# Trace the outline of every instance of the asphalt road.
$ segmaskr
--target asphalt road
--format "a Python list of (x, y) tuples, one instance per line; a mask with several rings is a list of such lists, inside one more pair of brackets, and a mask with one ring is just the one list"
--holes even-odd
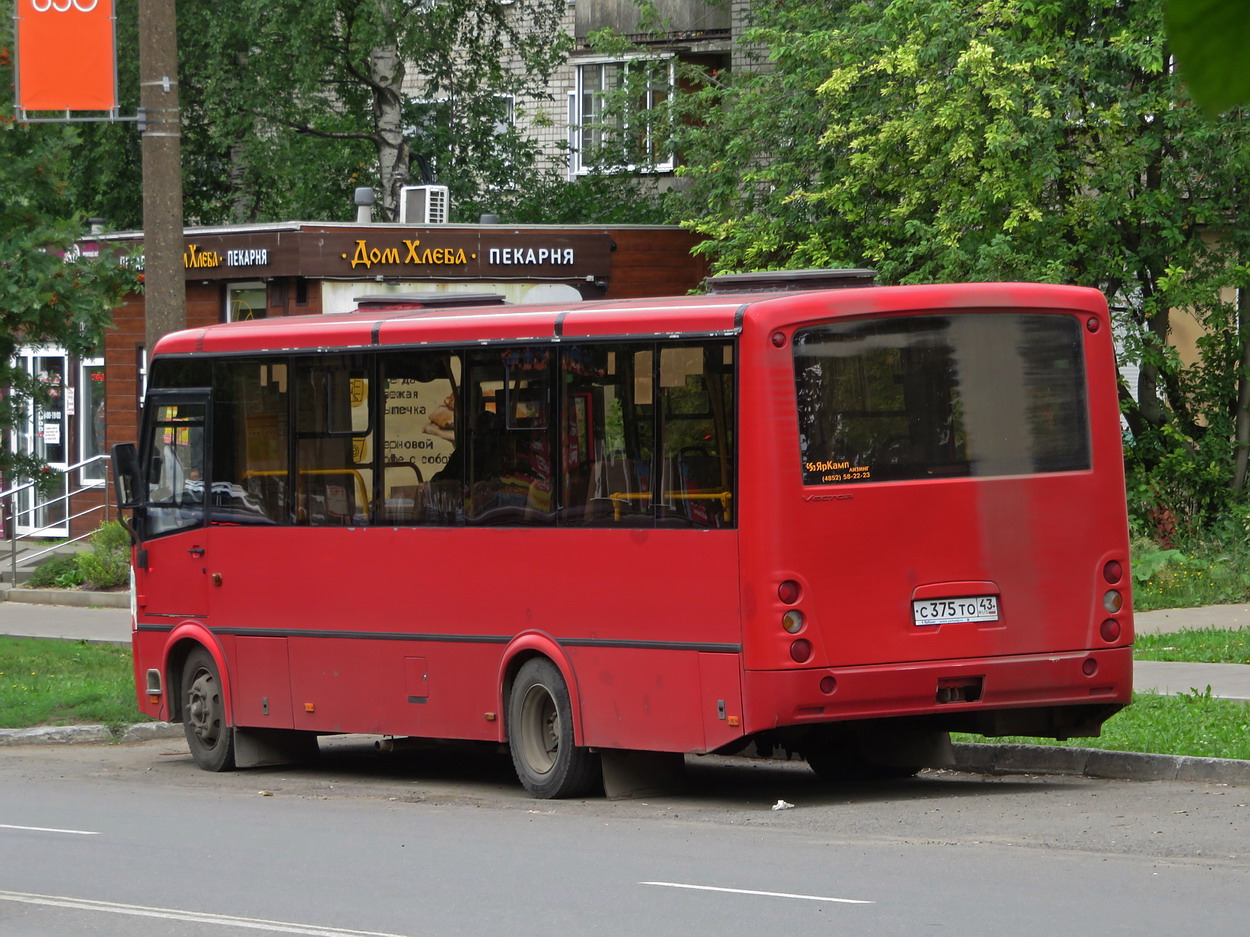
[[(385, 757), (352, 740), (331, 745), (319, 765), (294, 772), (271, 768), (215, 776), (195, 769), (181, 744), (13, 748), (0, 753), (0, 935), (98, 935), (393, 934), (408, 937), (715, 934), (996, 935), (1203, 933), (1204, 937), (1243, 936), (1250, 908), (1250, 799), (1245, 789), (1207, 785), (1026, 777), (985, 779), (941, 771), (885, 785), (829, 788), (800, 765), (755, 765), (718, 759), (692, 759), (690, 791), (681, 796), (635, 801), (534, 801), (524, 797), (504, 757), (432, 750)], [(773, 811), (778, 799), (795, 806)]]

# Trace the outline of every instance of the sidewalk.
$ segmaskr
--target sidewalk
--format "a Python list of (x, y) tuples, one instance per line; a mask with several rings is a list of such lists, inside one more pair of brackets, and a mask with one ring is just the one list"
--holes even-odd
[(8, 600), (0, 602), (0, 634), (14, 636), (84, 640), (94, 643), (113, 643), (129, 645), (131, 636), (130, 613), (129, 608), (95, 607), (81, 607)]

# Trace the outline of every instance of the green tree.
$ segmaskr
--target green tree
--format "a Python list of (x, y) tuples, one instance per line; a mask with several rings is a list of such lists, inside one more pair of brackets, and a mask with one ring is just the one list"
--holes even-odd
[(1167, 0), (1167, 29), (1181, 72), (1198, 104), (1213, 115), (1239, 105), (1250, 104), (1250, 71), (1244, 66), (1250, 55), (1250, 0)]
[[(1240, 111), (1215, 120), (1193, 107), (1168, 63), (1160, 0), (900, 0), (827, 6), (780, 0), (755, 6), (755, 23), (744, 39), (763, 52), (759, 66), (722, 77), (691, 97), (681, 136), (690, 182), (681, 220), (710, 237), (705, 247), (720, 270), (849, 265), (876, 266), (885, 282), (1009, 279), (1078, 283), (1102, 289), (1116, 310), (1126, 357), (1141, 366), (1135, 399), (1122, 387), (1135, 506), (1144, 514), (1165, 509), (1198, 522), (1220, 515), (1245, 486), (1244, 456), (1250, 432), (1245, 355), (1247, 328), (1234, 297), (1250, 288), (1250, 138)], [(1203, 326), (1200, 361), (1185, 368), (1167, 339), (1180, 314), (1194, 315)], [(688, 117), (716, 114), (702, 126)]]
[(223, 184), (225, 205), (205, 214), (226, 214), (234, 220), (287, 215), (296, 201), (324, 214), (331, 204), (342, 213), (353, 186), (374, 185), (386, 217), (395, 217), (400, 187), (413, 181), (438, 181), (453, 188), (454, 205), (495, 187), (513, 187), (532, 162), (533, 146), (512, 128), (508, 112), (545, 93), (545, 79), (567, 53), (568, 39), (558, 28), (565, 4), (556, 0), (519, 0), (510, 4), (470, 0), (255, 0), (230, 4), (219, 0), (194, 0), (180, 5), (180, 41), (193, 169), (205, 158), (205, 175)]
[[(48, 403), (48, 391), (38, 379), (15, 365), (13, 356), (19, 345), (49, 345), (65, 347), (71, 354), (90, 355), (99, 347), (113, 307), (138, 286), (135, 274), (116, 257), (90, 258), (80, 255), (74, 244), (85, 232), (84, 217), (73, 208), (68, 180), (77, 131), (63, 124), (18, 124), (11, 115), (0, 117), (0, 249), (0, 389), (0, 433), (11, 433), (25, 418), (32, 400)], [(0, 445), (0, 474), (7, 485), (17, 479), (39, 478), (43, 464), (30, 453), (13, 453), (7, 445)], [(12, 95), (11, 20), (0, 21), (0, 88)]]

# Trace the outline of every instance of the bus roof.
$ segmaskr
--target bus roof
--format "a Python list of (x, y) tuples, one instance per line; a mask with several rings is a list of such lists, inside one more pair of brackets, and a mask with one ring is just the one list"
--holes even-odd
[(268, 318), (178, 331), (162, 338), (155, 351), (159, 354), (232, 353), (498, 342), (529, 342), (633, 338), (644, 339), (737, 334), (747, 320), (759, 318), (763, 324), (928, 310), (1010, 308), (1063, 309), (1093, 313), (1106, 312), (1105, 298), (1093, 289), (1045, 284), (1005, 283), (937, 285), (722, 294), (534, 305), (419, 305), (414, 308), (366, 309), (350, 313)]

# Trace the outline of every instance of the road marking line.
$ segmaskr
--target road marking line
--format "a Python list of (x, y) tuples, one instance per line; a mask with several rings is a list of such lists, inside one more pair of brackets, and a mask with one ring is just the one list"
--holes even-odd
[(0, 828), (17, 830), (82, 835), (100, 835), (98, 831), (88, 831), (24, 826), (4, 824), (0, 824)]
[(0, 890), (0, 900), (78, 910), (98, 911), (188, 922), (214, 924), (281, 933), (304, 935), (308, 937), (405, 937), (398, 934), (354, 930), (314, 925), (256, 919), (200, 912), (194, 912), (67, 897), (5, 891)]
[(722, 887), (682, 883), (662, 882), (642, 882), (639, 884), (646, 885), (739, 894), (830, 902), (853, 904), (873, 904), (875, 901), (807, 895)]

